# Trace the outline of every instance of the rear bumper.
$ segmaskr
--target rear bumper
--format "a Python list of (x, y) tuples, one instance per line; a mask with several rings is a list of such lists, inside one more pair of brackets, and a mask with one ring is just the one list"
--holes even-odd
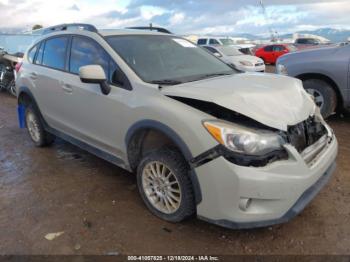
[(319, 180), (313, 185), (304, 192), (293, 206), (289, 209), (287, 213), (280, 218), (257, 222), (246, 222), (237, 223), (232, 221), (226, 220), (213, 220), (203, 217), (199, 216), (197, 217), (207, 222), (231, 229), (240, 229), (255, 228), (264, 227), (287, 222), (292, 219), (300, 213), (313, 199), (319, 192), (328, 182), (330, 178), (336, 167), (336, 163), (334, 162)]

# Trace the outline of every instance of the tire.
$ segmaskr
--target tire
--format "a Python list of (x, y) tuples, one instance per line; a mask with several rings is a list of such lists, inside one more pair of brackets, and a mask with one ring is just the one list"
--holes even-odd
[(25, 113), (26, 126), (30, 137), (35, 145), (35, 146), (39, 147), (43, 147), (51, 145), (54, 141), (55, 137), (51, 134), (46, 131), (45, 132), (44, 126), (41, 120), (41, 117), (37, 110), (31, 105), (27, 105)]
[[(162, 219), (171, 222), (180, 222), (192, 216), (196, 212), (195, 207), (195, 202), (192, 184), (188, 172), (189, 168), (186, 162), (180, 153), (175, 150), (167, 148), (163, 148), (149, 153), (141, 160), (137, 170), (137, 184), (139, 192), (145, 204), (152, 213)], [(168, 180), (162, 184), (158, 182), (155, 174), (160, 174), (161, 177), (165, 178), (168, 174)], [(157, 184), (161, 189), (163, 185), (163, 193), (162, 190), (157, 191)], [(157, 164), (160, 166), (158, 171)], [(168, 201), (168, 205), (164, 203)], [(174, 192), (176, 191), (181, 193)]]
[(303, 84), (306, 91), (315, 97), (315, 101), (316, 105), (320, 107), (321, 113), (324, 118), (328, 118), (330, 115), (334, 113), (337, 106), (337, 96), (334, 90), (331, 85), (324, 81), (320, 79), (309, 79), (303, 81)]
[(16, 97), (17, 96), (16, 93), (16, 89), (15, 80), (12, 80), (9, 86), (9, 90), (10, 94)]

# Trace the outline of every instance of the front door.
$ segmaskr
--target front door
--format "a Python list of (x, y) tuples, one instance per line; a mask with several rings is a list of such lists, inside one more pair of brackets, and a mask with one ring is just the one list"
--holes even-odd
[[(124, 126), (124, 117), (127, 113), (127, 106), (125, 103), (125, 98), (132, 95), (132, 91), (126, 90), (113, 84), (112, 76), (115, 71), (119, 70), (116, 64), (99, 44), (89, 37), (75, 36), (72, 39), (69, 64), (69, 70), (70, 74), (63, 80), (65, 85), (70, 91), (66, 93), (65, 106), (67, 121), (71, 127), (71, 131), (70, 135), (95, 147), (111, 154), (121, 157), (121, 148), (124, 144), (124, 139), (117, 134), (122, 133)], [(104, 70), (111, 86), (111, 92), (107, 95), (102, 94), (99, 84), (82, 83), (79, 77), (79, 68), (86, 65), (100, 65)]]

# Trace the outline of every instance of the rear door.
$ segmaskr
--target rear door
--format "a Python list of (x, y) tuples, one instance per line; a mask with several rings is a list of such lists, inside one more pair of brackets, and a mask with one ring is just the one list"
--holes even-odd
[(43, 41), (40, 46), (35, 58), (30, 75), (31, 80), (35, 83), (33, 90), (36, 101), (46, 122), (51, 126), (57, 129), (62, 129), (66, 122), (65, 117), (63, 94), (61, 83), (62, 79), (66, 78), (67, 72), (65, 71), (66, 65), (67, 49), (69, 41), (69, 36), (56, 36)]
[(286, 47), (282, 45), (275, 45), (273, 48), (273, 52), (272, 63), (276, 63), (277, 59), (281, 56), (287, 53), (288, 53), (288, 51)]

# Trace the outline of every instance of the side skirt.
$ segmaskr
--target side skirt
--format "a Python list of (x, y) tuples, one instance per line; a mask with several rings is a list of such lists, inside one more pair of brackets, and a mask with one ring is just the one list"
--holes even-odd
[(76, 139), (70, 136), (55, 129), (50, 127), (46, 124), (45, 126), (45, 130), (50, 133), (86, 151), (113, 164), (117, 166), (127, 170), (127, 171), (132, 172), (132, 171), (128, 166), (122, 159), (108, 153), (99, 149), (89, 145), (86, 143)]

